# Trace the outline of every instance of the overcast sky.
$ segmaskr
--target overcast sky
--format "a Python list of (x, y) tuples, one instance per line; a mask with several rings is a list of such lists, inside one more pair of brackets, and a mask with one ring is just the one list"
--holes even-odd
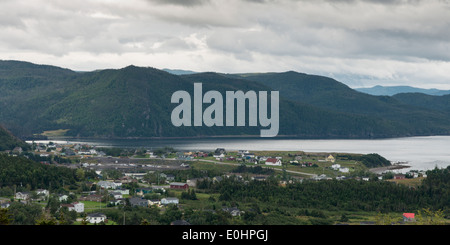
[(367, 0), (167, 0), (84, 0), (78, 1), (56, 0), (1, 0), (0, 5), (0, 60), (20, 60), (43, 64), (49, 64), (76, 70), (89, 71), (108, 68), (121, 68), (132, 64), (138, 66), (232, 73), (253, 72), (279, 72), (292, 70), (300, 72), (330, 76), (352, 87), (366, 87), (376, 85), (408, 85), (425, 88), (450, 89), (450, 0), (426, 0), (422, 1), (390, 0), (377, 1)]

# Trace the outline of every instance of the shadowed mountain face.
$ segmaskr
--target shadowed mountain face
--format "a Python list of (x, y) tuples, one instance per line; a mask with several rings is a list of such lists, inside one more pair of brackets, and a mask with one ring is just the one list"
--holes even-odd
[[(307, 138), (358, 138), (391, 137), (422, 135), (450, 134), (450, 117), (446, 111), (431, 109), (393, 97), (381, 96), (374, 96), (358, 92), (330, 78), (293, 72), (280, 73), (236, 74), (200, 73), (185, 75), (175, 75), (156, 69), (131, 66), (115, 70), (104, 70), (79, 73), (57, 67), (36, 65), (29, 63), (13, 61), (0, 61), (0, 122), (16, 135), (27, 136), (48, 130), (69, 129), (67, 136), (92, 137), (183, 137), (232, 135), (236, 136), (259, 135), (261, 127), (206, 127), (174, 127), (171, 122), (171, 112), (179, 104), (171, 103), (171, 95), (178, 90), (187, 91), (193, 99), (193, 91), (194, 83), (203, 83), (203, 94), (210, 90), (220, 91), (225, 100), (225, 91), (280, 91), (280, 126), (279, 135)], [(203, 104), (204, 111), (210, 104)]]

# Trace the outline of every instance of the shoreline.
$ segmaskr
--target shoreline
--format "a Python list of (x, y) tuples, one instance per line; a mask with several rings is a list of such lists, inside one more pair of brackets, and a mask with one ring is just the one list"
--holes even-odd
[(411, 167), (410, 165), (403, 165), (408, 163), (396, 163), (398, 164), (393, 164), (390, 166), (381, 167), (375, 168), (370, 168), (369, 171), (373, 173), (382, 173), (389, 170), (396, 170), (408, 168), (412, 168)]

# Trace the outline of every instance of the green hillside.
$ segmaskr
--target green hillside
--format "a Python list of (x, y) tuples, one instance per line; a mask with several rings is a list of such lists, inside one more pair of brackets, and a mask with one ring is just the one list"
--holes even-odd
[(21, 147), (24, 151), (30, 148), (30, 146), (25, 142), (19, 139), (13, 135), (6, 129), (4, 127), (0, 126), (0, 151), (11, 150), (12, 150), (17, 147)]
[(408, 132), (407, 135), (423, 135), (448, 134), (448, 127), (445, 125), (449, 122), (450, 114), (441, 111), (403, 102), (395, 97), (383, 96), (374, 96), (356, 91), (341, 83), (331, 78), (294, 72), (279, 73), (240, 74), (229, 76), (236, 77), (240, 77), (247, 80), (257, 81), (270, 87), (275, 90), (279, 90), (285, 97), (291, 100), (300, 102), (324, 109), (339, 112), (350, 113), (367, 116), (375, 122), (382, 120), (396, 127), (396, 131), (400, 133)]
[[(225, 91), (280, 91), (280, 126), (279, 135), (307, 138), (368, 138), (425, 135), (450, 135), (450, 116), (443, 111), (432, 110), (403, 102), (393, 97), (373, 96), (354, 91), (345, 85), (329, 78), (292, 72), (281, 73), (237, 74), (199, 73), (187, 75), (174, 75), (159, 69), (130, 66), (120, 69), (111, 69), (79, 73), (56, 67), (13, 61), (0, 61), (0, 122), (13, 133), (22, 138), (48, 130), (69, 129), (65, 136), (87, 137), (193, 137), (235, 135), (233, 136), (260, 135), (260, 127), (174, 127), (171, 122), (171, 112), (177, 105), (169, 102), (174, 91), (183, 90), (189, 92), (193, 97), (193, 87), (196, 82), (203, 82), (203, 92), (210, 90), (218, 90), (225, 97)], [(203, 109), (209, 106), (204, 104)]]
[(432, 110), (437, 110), (445, 112), (450, 112), (450, 95), (446, 95), (438, 96), (428, 95), (420, 93), (402, 93), (394, 96), (393, 97), (399, 101), (406, 104)]

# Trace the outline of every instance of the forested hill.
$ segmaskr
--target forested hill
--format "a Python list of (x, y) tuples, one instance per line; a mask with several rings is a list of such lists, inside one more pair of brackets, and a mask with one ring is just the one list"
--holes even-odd
[[(353, 90), (341, 83), (330, 78), (310, 75), (295, 72), (250, 74), (240, 74), (198, 73), (186, 75), (176, 75), (154, 68), (130, 66), (120, 69), (111, 69), (88, 72), (76, 72), (61, 68), (16, 61), (0, 61), (0, 123), (17, 136), (26, 137), (48, 130), (68, 129), (67, 135), (77, 137), (174, 137), (233, 136), (260, 135), (260, 127), (174, 127), (171, 122), (171, 112), (178, 105), (170, 103), (173, 92), (180, 90), (188, 91), (193, 98), (193, 85), (197, 82), (203, 83), (203, 93), (209, 90), (218, 90), (225, 97), (225, 91), (280, 91), (280, 126), (279, 135), (306, 138), (363, 138), (394, 137), (424, 135), (450, 135), (450, 114), (444, 111), (426, 108), (399, 100), (394, 97), (368, 95)], [(207, 108), (209, 104), (204, 104), (203, 109)]]
[(10, 150), (14, 150), (14, 148), (19, 147), (23, 148), (22, 149), (22, 150), (26, 150), (30, 148), (30, 146), (25, 142), (19, 139), (13, 135), (7, 130), (4, 127), (0, 126), (0, 151)]

